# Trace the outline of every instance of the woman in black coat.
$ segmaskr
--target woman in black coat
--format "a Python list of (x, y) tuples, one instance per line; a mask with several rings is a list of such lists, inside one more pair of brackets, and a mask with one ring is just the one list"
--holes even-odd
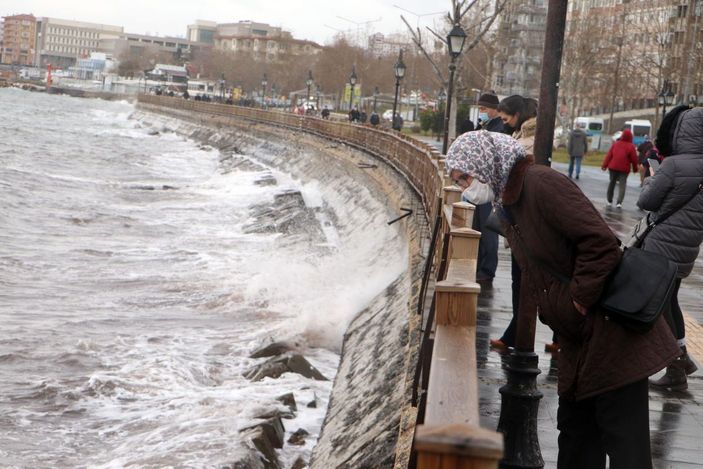
[(662, 378), (650, 381), (651, 386), (676, 390), (687, 390), (687, 375), (696, 371), (697, 367), (687, 354), (683, 314), (678, 302), (678, 292), (681, 281), (689, 275), (698, 256), (703, 236), (703, 195), (700, 190), (703, 179), (703, 108), (690, 109), (686, 106), (678, 106), (665, 116), (656, 138), (656, 146), (664, 158), (659, 169), (643, 181), (643, 188), (637, 203), (641, 209), (650, 211), (649, 220), (654, 221), (676, 209), (673, 214), (655, 227), (645, 238), (642, 248), (646, 251), (660, 253), (678, 264), (677, 279), (670, 306), (664, 314), (683, 352), (682, 356), (671, 364)]

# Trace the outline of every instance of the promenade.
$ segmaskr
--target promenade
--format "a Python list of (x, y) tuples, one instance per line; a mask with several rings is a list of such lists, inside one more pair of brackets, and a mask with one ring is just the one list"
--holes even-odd
[[(650, 419), (653, 459), (657, 469), (678, 469), (703, 468), (703, 374), (700, 370), (689, 377), (689, 390), (684, 392), (666, 393), (650, 390)], [(477, 346), (481, 420), (484, 427), (496, 429), (499, 417), (501, 400), (498, 390), (506, 381), (505, 365), (507, 357), (489, 348), (489, 338), (499, 338), (512, 317), (511, 303), (510, 252), (500, 244), (498, 271), (492, 289), (484, 289), (479, 299), (479, 325), (477, 333)], [(556, 380), (557, 376), (556, 357), (544, 352), (544, 344), (551, 342), (551, 331), (538, 321), (535, 349), (538, 354), (541, 373), (537, 378), (539, 390), (544, 394), (539, 409), (539, 438), (546, 469), (556, 467), (557, 447), (556, 412), (557, 407)], [(598, 168), (583, 167), (579, 181), (575, 181), (592, 201), (614, 231), (623, 239), (635, 221), (643, 215), (635, 204), (640, 191), (638, 175), (632, 173), (628, 179), (628, 188), (622, 209), (606, 208), (605, 194), (609, 176)], [(687, 318), (687, 337), (689, 351), (700, 367), (703, 364), (703, 261), (701, 256), (691, 276), (683, 281), (679, 298)], [(552, 166), (561, 173), (566, 173), (566, 165), (556, 163)]]

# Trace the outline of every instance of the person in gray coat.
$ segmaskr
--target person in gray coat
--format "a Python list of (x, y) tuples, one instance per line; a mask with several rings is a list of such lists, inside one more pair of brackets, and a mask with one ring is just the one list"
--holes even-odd
[(580, 127), (576, 126), (569, 134), (567, 151), (568, 149), (569, 159), (568, 175), (571, 179), (575, 168), (576, 179), (579, 179), (582, 159), (587, 152), (588, 146), (588, 141), (586, 132)]
[(643, 188), (637, 203), (641, 209), (650, 211), (650, 222), (675, 210), (677, 211), (660, 224), (655, 226), (645, 238), (642, 248), (646, 251), (660, 253), (678, 264), (677, 279), (670, 306), (664, 314), (684, 354), (671, 364), (662, 378), (656, 380), (650, 379), (650, 386), (675, 390), (687, 390), (687, 375), (695, 372), (697, 368), (686, 352), (684, 320), (677, 296), (681, 281), (691, 273), (703, 239), (703, 137), (703, 108), (690, 109), (686, 106), (678, 106), (666, 115), (657, 134), (656, 144), (661, 154), (665, 157), (659, 169), (643, 181)]

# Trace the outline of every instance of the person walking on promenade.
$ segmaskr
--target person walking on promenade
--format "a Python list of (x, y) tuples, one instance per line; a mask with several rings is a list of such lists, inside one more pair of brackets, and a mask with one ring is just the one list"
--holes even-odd
[(569, 156), (568, 177), (572, 179), (575, 170), (575, 178), (579, 180), (582, 158), (587, 153), (588, 147), (588, 140), (586, 132), (577, 124), (569, 134), (567, 147)]
[(642, 186), (644, 179), (649, 176), (649, 172), (647, 158), (649, 158), (650, 151), (655, 147), (649, 136), (647, 135), (644, 140), (644, 142), (637, 146), (638, 160), (638, 166), (640, 177), (640, 186)]
[[(536, 127), (536, 119), (538, 108), (538, 104), (536, 100), (517, 95), (513, 95), (501, 100), (497, 107), (497, 111), (504, 125), (503, 133), (510, 133), (523, 147), (527, 154), (532, 154), (533, 150)], [(499, 350), (503, 350), (514, 347), (518, 312), (520, 300), (521, 278), (521, 272), (518, 262), (511, 255), (512, 305), (513, 317), (500, 339), (490, 339), (490, 345)], [(554, 353), (559, 351), (559, 344), (555, 333), (551, 343), (545, 345), (545, 351)]]
[(634, 173), (638, 172), (637, 163), (638, 165), (636, 148), (633, 143), (633, 133), (628, 129), (624, 129), (620, 139), (614, 142), (603, 161), (601, 167), (603, 171), (609, 170), (610, 181), (607, 190), (607, 203), (612, 208), (615, 185), (619, 183), (619, 189), (617, 201), (617, 208), (621, 208), (624, 198), (626, 190), (626, 183), (630, 167)]
[(662, 378), (650, 381), (651, 386), (676, 390), (687, 390), (687, 375), (696, 371), (697, 367), (687, 354), (686, 348), (684, 318), (677, 297), (682, 279), (688, 277), (698, 256), (703, 236), (703, 157), (703, 108), (690, 109), (686, 106), (678, 106), (665, 116), (656, 137), (656, 145), (664, 158), (658, 170), (652, 170), (652, 176), (645, 179), (637, 204), (641, 209), (650, 211), (649, 220), (655, 222), (661, 217), (676, 210), (673, 214), (655, 226), (645, 238), (641, 248), (648, 252), (655, 252), (665, 256), (677, 264), (677, 277), (670, 305), (664, 315), (683, 353), (681, 357), (670, 364)]
[(499, 102), (498, 97), (493, 93), (483, 93), (480, 97), (477, 103), (479, 107), (479, 118), (481, 122), (479, 129), (496, 132), (504, 133), (504, 124), (497, 109)]
[[(622, 255), (617, 239), (588, 198), (564, 175), (548, 167), (535, 164), (522, 145), (505, 135), (483, 131), (462, 134), (451, 146), (447, 155), (446, 166), (453, 181), (461, 187), (468, 188), (477, 181), (489, 185), (494, 192), (494, 204), (522, 273), (520, 315), (539, 314), (539, 319), (556, 331), (560, 339), (558, 386), (559, 402), (557, 421), (559, 432), (557, 469), (604, 469), (608, 455), (611, 469), (652, 469), (650, 445), (647, 377), (655, 370), (662, 370), (681, 353), (663, 317), (659, 318), (651, 330), (644, 333), (633, 332), (608, 319), (597, 303), (610, 273), (618, 264)], [(567, 283), (558, 280), (554, 271), (571, 280)]]

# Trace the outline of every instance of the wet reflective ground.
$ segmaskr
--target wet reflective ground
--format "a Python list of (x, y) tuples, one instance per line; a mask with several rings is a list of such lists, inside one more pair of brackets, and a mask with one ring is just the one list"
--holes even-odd
[[(703, 468), (703, 374), (700, 370), (689, 377), (689, 389), (685, 392), (650, 392), (650, 425), (654, 466), (658, 469), (676, 469)], [(485, 289), (479, 301), (479, 322), (477, 344), (482, 425), (491, 428), (496, 428), (500, 411), (500, 396), (498, 389), (507, 381), (503, 363), (507, 357), (489, 349), (489, 338), (499, 338), (511, 319), (510, 259), (509, 251), (501, 246), (499, 254), (499, 267), (491, 289)], [(538, 387), (544, 396), (540, 403), (538, 422), (541, 448), (546, 468), (556, 468), (557, 448), (556, 412), (557, 408), (556, 379), (557, 370), (554, 356), (544, 352), (544, 344), (551, 342), (551, 330), (538, 322), (535, 349), (539, 355), (542, 373), (538, 377)], [(622, 209), (606, 208), (605, 194), (609, 177), (597, 168), (583, 168), (578, 184), (599, 210), (613, 230), (623, 239), (633, 223), (644, 214), (634, 206), (639, 192), (639, 175), (630, 174), (627, 192)], [(703, 349), (703, 337), (701, 333), (703, 322), (703, 263), (700, 258), (691, 276), (682, 283), (680, 298), (682, 307), (691, 320), (687, 335), (690, 349)], [(703, 366), (703, 355), (694, 351), (694, 359)], [(565, 173), (565, 165), (554, 164), (555, 169)]]

